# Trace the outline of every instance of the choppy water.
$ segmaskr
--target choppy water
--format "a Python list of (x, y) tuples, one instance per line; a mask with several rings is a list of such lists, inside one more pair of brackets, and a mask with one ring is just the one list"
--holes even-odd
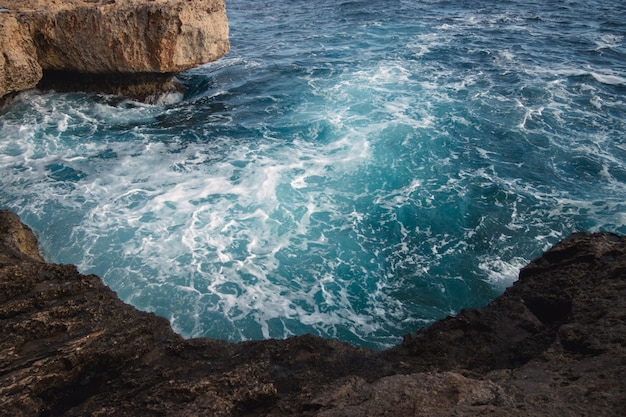
[(14, 209), (38, 234), (48, 260), (77, 264), (82, 272), (99, 274), (124, 300), (170, 319), (175, 329), (186, 336), (205, 336), (237, 340), (287, 336), (309, 332), (377, 349), (397, 343), (401, 336), (462, 308), (484, 305), (514, 281), (519, 268), (564, 236), (576, 231), (626, 231), (626, 6), (613, 0), (589, 1), (283, 1), (265, 2), (228, 0), (232, 50), (227, 57), (179, 76), (188, 89), (184, 96), (166, 96), (157, 104), (143, 104), (110, 96), (27, 91), (0, 113), (0, 207)]

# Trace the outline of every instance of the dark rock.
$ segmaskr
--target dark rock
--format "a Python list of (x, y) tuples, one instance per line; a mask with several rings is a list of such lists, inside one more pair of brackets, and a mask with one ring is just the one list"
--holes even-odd
[(166, 93), (183, 92), (184, 88), (174, 78), (175, 74), (145, 73), (121, 73), (99, 74), (89, 74), (65, 71), (56, 71), (46, 70), (37, 85), (39, 90), (53, 90), (59, 92), (66, 92), (79, 91), (91, 93), (103, 93), (119, 95), (142, 101), (149, 102), (151, 97), (157, 97)]
[(473, 415), (524, 416), (533, 415), (620, 416), (626, 408), (626, 292), (626, 238), (608, 234), (578, 234), (566, 239), (522, 270), (518, 281), (501, 296), (484, 308), (463, 311), (456, 317), (448, 318), (405, 338), (400, 346), (380, 353), (309, 335), (291, 338), (234, 344), (210, 339), (184, 340), (173, 332), (166, 320), (124, 304), (97, 276), (80, 274), (74, 266), (49, 264), (40, 259), (32, 232), (9, 211), (0, 211), (0, 411), (6, 416), (295, 416), (446, 416)]

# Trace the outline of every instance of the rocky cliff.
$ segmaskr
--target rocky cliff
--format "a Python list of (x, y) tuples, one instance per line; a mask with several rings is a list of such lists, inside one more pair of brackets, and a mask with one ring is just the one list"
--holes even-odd
[(578, 234), (564, 240), (522, 270), (518, 281), (488, 306), (459, 313), (406, 338), (402, 344), (388, 351), (375, 352), (312, 336), (234, 344), (210, 339), (183, 340), (171, 330), (166, 320), (124, 304), (97, 276), (80, 274), (74, 266), (49, 264), (40, 258), (34, 234), (8, 211), (0, 211), (0, 414), (18, 416), (454, 416), (492, 415), (503, 416), (620, 416), (626, 408), (626, 246), (626, 238), (610, 234)]
[(228, 27), (224, 0), (0, 0), (0, 97), (13, 92), (34, 87), (42, 81), (44, 87), (114, 92), (143, 96), (164, 88), (175, 74), (198, 65), (215, 60), (225, 55), (229, 51)]
[(19, 24), (15, 15), (0, 11), (0, 98), (10, 93), (35, 87), (43, 75), (42, 69), (37, 60), (36, 51), (33, 40), (25, 26)]

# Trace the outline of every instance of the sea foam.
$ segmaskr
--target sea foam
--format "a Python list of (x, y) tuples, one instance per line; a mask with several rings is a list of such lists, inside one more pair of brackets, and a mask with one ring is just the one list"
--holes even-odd
[(405, 335), (463, 308), (484, 305), (514, 281), (519, 268), (567, 234), (580, 230), (626, 232), (626, 165), (623, 39), (624, 21), (609, 29), (601, 25), (605, 17), (588, 8), (557, 9), (551, 4), (510, 4), (441, 2), (371, 2), (273, 3), (261, 11), (242, 0), (229, 1), (232, 51), (226, 58), (178, 75), (187, 92), (146, 103), (105, 95), (32, 91), (21, 93), (0, 115), (1, 206), (13, 208), (36, 231), (47, 259), (78, 264), (82, 272), (99, 274), (126, 302), (168, 318), (180, 334), (239, 340), (290, 336), (309, 332), (375, 348), (391, 346)]

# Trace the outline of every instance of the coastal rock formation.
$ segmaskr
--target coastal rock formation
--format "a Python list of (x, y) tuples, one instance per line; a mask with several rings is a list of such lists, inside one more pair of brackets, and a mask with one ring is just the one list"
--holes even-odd
[(576, 234), (566, 239), (521, 270), (519, 280), (491, 304), (479, 309), (468, 309), (405, 338), (401, 345), (386, 351), (376, 352), (308, 335), (282, 340), (253, 341), (235, 344), (211, 339), (183, 339), (173, 332), (166, 320), (124, 304), (97, 276), (80, 274), (74, 266), (50, 264), (40, 258), (33, 233), (8, 211), (0, 211), (0, 409), (3, 415), (20, 416), (293, 416), (469, 416), (478, 415), (517, 416), (609, 416), (622, 415), (626, 403), (626, 238), (610, 234)]
[[(142, 88), (136, 86), (155, 84), (161, 88), (177, 73), (224, 56), (229, 51), (228, 26), (223, 0), (66, 0), (60, 1), (38, 0), (0, 0), (0, 36), (3, 41), (0, 47), (5, 58), (5, 68), (21, 67), (25, 69), (21, 78), (16, 76), (19, 72), (7, 72), (10, 81), (0, 85), (0, 95), (37, 85), (43, 72), (45, 85), (91, 90), (122, 91), (125, 85), (135, 86), (131, 94), (138, 95)], [(144, 87), (147, 92), (155, 87)]]
[(4, 12), (0, 12), (0, 49), (2, 50), (0, 56), (0, 99), (7, 94), (30, 88), (36, 86), (43, 74), (42, 69), (37, 60), (35, 47), (32, 39), (24, 26), (20, 25), (14, 16)]

